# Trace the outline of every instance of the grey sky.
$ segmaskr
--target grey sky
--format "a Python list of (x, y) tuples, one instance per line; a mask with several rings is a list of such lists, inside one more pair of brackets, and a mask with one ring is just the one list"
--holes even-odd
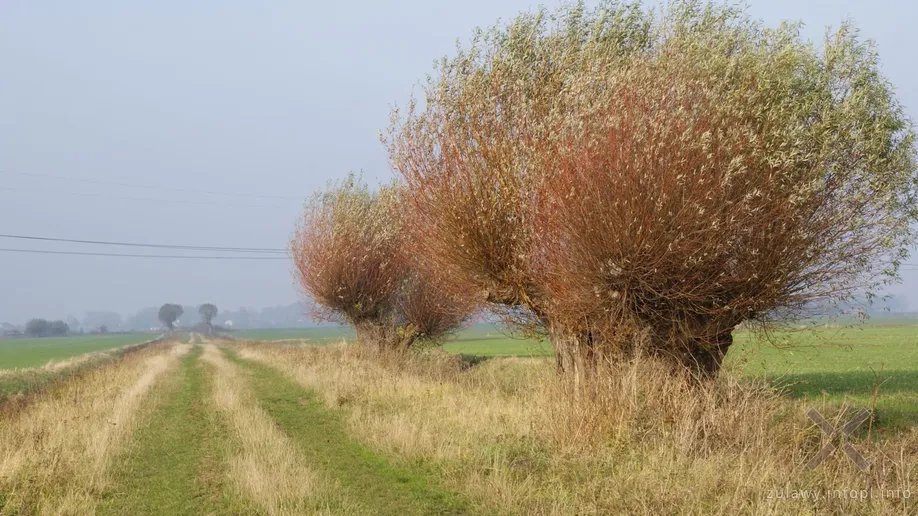
[[(452, 51), (457, 38), (466, 42), (475, 28), (538, 6), (525, 0), (315, 2), (163, 1), (154, 2), (2, 0), (0, 12), (0, 233), (86, 239), (248, 247), (285, 247), (304, 198), (328, 180), (362, 168), (371, 180), (389, 178), (385, 154), (376, 134), (386, 126), (391, 105), (405, 101), (416, 82), (432, 69), (433, 60)], [(88, 309), (106, 309), (126, 313), (168, 301), (189, 304), (212, 301), (223, 309), (290, 303), (298, 298), (285, 261), (227, 262), (13, 254), (0, 252), (0, 321), (21, 322), (30, 317), (80, 316)], [(820, 38), (824, 28), (850, 17), (879, 47), (885, 71), (913, 119), (918, 115), (918, 73), (913, 66), (918, 37), (913, 25), (918, 9), (910, 1), (758, 1), (751, 1), (752, 14), (773, 25), (784, 19), (803, 19), (808, 37)], [(205, 195), (62, 180), (22, 174), (41, 174), (91, 180), (285, 197), (264, 198)], [(137, 253), (143, 250), (0, 240), (0, 247)], [(918, 273), (905, 271), (904, 293), (918, 285)]]

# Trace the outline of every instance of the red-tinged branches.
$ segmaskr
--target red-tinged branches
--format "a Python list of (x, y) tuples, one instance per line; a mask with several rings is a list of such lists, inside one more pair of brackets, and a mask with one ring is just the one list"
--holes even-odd
[(612, 62), (647, 45), (649, 28), (647, 16), (635, 5), (605, 5), (590, 14), (579, 6), (553, 16), (544, 11), (519, 17), (509, 27), (480, 32), (469, 49), (461, 49), (455, 58), (441, 61), (438, 75), (428, 81), (423, 111), (412, 102), (404, 119), (396, 110), (386, 142), (394, 168), (406, 182), (406, 196), (411, 205), (416, 235), (412, 243), (422, 267), (440, 272), (444, 287), (458, 295), (472, 295), (516, 327), (532, 334), (549, 332), (543, 289), (533, 274), (532, 253), (536, 245), (533, 224), (534, 207), (539, 193), (543, 162), (548, 155), (554, 120), (568, 110), (569, 96), (561, 94), (573, 76), (602, 62)]
[(671, 3), (658, 18), (634, 5), (603, 4), (595, 11), (566, 7), (556, 15), (521, 16), (506, 28), (482, 33), (469, 49), (444, 62), (427, 86), (422, 110), (412, 103), (404, 119), (396, 112), (387, 141), (393, 166), (406, 182), (417, 236), (412, 243), (423, 269), (440, 271), (448, 291), (474, 293), (522, 326), (550, 334), (562, 369), (579, 375), (598, 360), (640, 351), (668, 357), (702, 375), (715, 374), (739, 324), (761, 327), (788, 322), (873, 293), (895, 279), (897, 268), (914, 239), (916, 179), (913, 130), (877, 65), (876, 50), (847, 25), (827, 37), (821, 50), (802, 42), (795, 24), (767, 30), (738, 9), (694, 2)]
[(437, 290), (433, 277), (417, 269), (410, 254), (406, 252), (403, 209), (397, 190), (388, 186), (375, 193), (351, 176), (346, 182), (316, 196), (308, 205), (291, 243), (295, 277), (304, 294), (313, 302), (315, 314), (321, 319), (350, 324), (355, 328), (359, 340), (366, 345), (405, 350), (419, 341), (435, 342), (460, 326), (471, 312), (471, 306)]
[[(663, 355), (706, 375), (717, 372), (738, 324), (762, 325), (797, 319), (878, 289), (895, 276), (895, 267), (914, 237), (908, 223), (915, 221), (914, 133), (877, 69), (872, 46), (858, 42), (847, 26), (827, 40), (822, 56), (795, 40), (795, 31), (758, 32), (743, 23), (731, 24), (707, 15), (691, 26), (678, 18), (662, 30), (658, 46), (600, 84), (593, 79), (575, 131), (558, 130), (551, 175), (546, 173), (538, 223), (542, 284), (551, 302), (550, 313), (554, 321), (590, 330), (581, 355), (607, 356), (637, 349)], [(706, 46), (694, 45), (703, 33)]]

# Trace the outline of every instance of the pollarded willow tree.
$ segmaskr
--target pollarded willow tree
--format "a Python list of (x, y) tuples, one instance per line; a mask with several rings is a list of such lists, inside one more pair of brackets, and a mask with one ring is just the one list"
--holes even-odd
[(345, 181), (316, 196), (307, 205), (302, 219), (291, 242), (295, 276), (304, 294), (311, 300), (320, 319), (349, 324), (354, 328), (361, 344), (382, 349), (407, 350), (419, 342), (436, 342), (461, 326), (471, 312), (471, 305), (438, 289), (431, 276), (417, 268), (411, 254), (407, 252), (402, 201), (397, 187), (384, 187), (374, 192), (352, 175)]
[(860, 295), (868, 296), (896, 277), (899, 263), (914, 240), (916, 176), (913, 129), (878, 68), (876, 50), (847, 25), (826, 37), (821, 49), (801, 41), (798, 25), (764, 28), (736, 8), (685, 2), (670, 4), (658, 18), (635, 4), (604, 4), (592, 12), (576, 5), (554, 14), (524, 15), (507, 26), (478, 34), (471, 47), (444, 61), (426, 85), (423, 110), (412, 103), (404, 119), (396, 113), (387, 141), (393, 165), (407, 182), (420, 262), (443, 273), (453, 290), (475, 292), (520, 325), (540, 329), (550, 334), (561, 368), (581, 376), (595, 361), (642, 351), (671, 359), (702, 375), (715, 374), (740, 322), (759, 328), (795, 319)]

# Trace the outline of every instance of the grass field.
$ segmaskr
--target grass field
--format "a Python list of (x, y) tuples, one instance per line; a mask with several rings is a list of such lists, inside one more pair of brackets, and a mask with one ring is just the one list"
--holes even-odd
[[(488, 326), (473, 327), (446, 346), (451, 353), (434, 352), (408, 358), (373, 355), (359, 347), (330, 344), (346, 335), (329, 331), (264, 331), (260, 335), (286, 342), (232, 341), (190, 335), (120, 355), (43, 390), (0, 418), (0, 514), (788, 514), (914, 514), (918, 509), (918, 425), (913, 407), (918, 399), (915, 349), (918, 327), (879, 325), (865, 329), (784, 335), (794, 346), (788, 349), (761, 346), (742, 335), (729, 360), (729, 373), (703, 388), (670, 378), (650, 360), (614, 366), (595, 390), (572, 395), (569, 384), (557, 380), (544, 344), (510, 339)], [(878, 375), (882, 382), (875, 419), (855, 434), (855, 446), (873, 466), (862, 474), (839, 452), (814, 472), (802, 467), (827, 441), (803, 413), (814, 405), (838, 426), (850, 415), (851, 405), (870, 403)], [(756, 380), (763, 376), (786, 387), (782, 394)], [(455, 353), (484, 355), (472, 367)], [(838, 494), (871, 489), (867, 499)]]
[(65, 337), (37, 338), (18, 338), (0, 339), (0, 369), (27, 368), (41, 366), (52, 360), (63, 360), (86, 353), (105, 350), (142, 342), (153, 339), (157, 335), (145, 334), (94, 335)]

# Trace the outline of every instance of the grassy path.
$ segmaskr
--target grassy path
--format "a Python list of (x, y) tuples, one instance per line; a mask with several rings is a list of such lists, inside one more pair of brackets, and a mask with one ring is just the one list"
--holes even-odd
[(279, 372), (265, 365), (237, 358), (230, 350), (225, 350), (234, 362), (243, 366), (251, 375), (253, 388), (260, 403), (287, 435), (299, 444), (311, 467), (322, 471), (341, 485), (347, 497), (356, 501), (363, 507), (372, 508), (372, 514), (467, 514), (470, 510), (468, 505), (457, 495), (441, 487), (437, 479), (427, 472), (407, 469), (392, 464), (352, 438), (341, 415), (326, 408), (314, 393), (299, 386), (286, 378)]
[(204, 402), (209, 397), (208, 372), (198, 359), (201, 354), (200, 346), (195, 346), (193, 352), (183, 358), (180, 369), (160, 401), (145, 419), (145, 424), (136, 431), (132, 446), (114, 470), (117, 483), (107, 495), (100, 513), (105, 514), (200, 514), (233, 512), (222, 472), (222, 446), (226, 431), (213, 409)]

